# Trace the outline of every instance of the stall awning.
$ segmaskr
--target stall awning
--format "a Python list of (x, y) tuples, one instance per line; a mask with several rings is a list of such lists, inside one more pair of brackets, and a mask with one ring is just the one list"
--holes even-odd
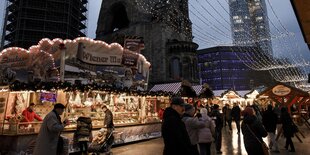
[(178, 83), (172, 83), (160, 84), (154, 85), (154, 87), (149, 91), (153, 92), (160, 91), (171, 92), (175, 94), (178, 93), (179, 89), (180, 91), (181, 86), (181, 82), (176, 82)]
[(192, 87), (196, 93), (196, 95), (198, 95), (202, 92), (203, 88), (202, 86), (204, 85), (194, 85), (196, 86), (192, 86)]

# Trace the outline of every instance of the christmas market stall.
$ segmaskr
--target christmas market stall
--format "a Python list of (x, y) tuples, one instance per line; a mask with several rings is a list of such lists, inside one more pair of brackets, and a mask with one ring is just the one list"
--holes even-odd
[[(290, 114), (295, 124), (300, 125), (300, 126), (304, 124), (310, 129), (310, 125), (308, 121), (309, 117), (308, 116), (307, 110), (309, 106), (310, 102), (310, 100), (309, 93), (302, 90), (283, 83), (278, 82), (274, 85), (268, 88), (257, 95), (257, 99), (255, 101), (260, 105), (265, 108), (268, 104), (272, 104), (275, 108), (279, 110), (283, 107), (287, 107)], [(303, 139), (300, 139), (296, 132), (295, 135), (298, 139), (301, 143)], [(299, 130), (298, 133), (305, 138), (303, 133)], [(277, 137), (277, 140), (280, 136), (282, 131), (280, 131)]]
[[(55, 103), (60, 103), (65, 104), (66, 108), (62, 118), (68, 118), (71, 122), (61, 134), (69, 139), (70, 145), (66, 146), (69, 152), (76, 151), (72, 144), (73, 133), (76, 129), (76, 121), (79, 116), (89, 116), (92, 120), (94, 136), (103, 125), (104, 115), (101, 109), (102, 105), (106, 105), (113, 113), (115, 128), (114, 135), (115, 139), (114, 144), (119, 144), (161, 136), (160, 131), (161, 124), (160, 115), (160, 110), (163, 104), (170, 103), (169, 99), (170, 93), (160, 92), (146, 92), (150, 64), (143, 55), (132, 52), (115, 43), (110, 44), (100, 41), (95, 41), (91, 39), (82, 37), (72, 40), (50, 39), (42, 39), (39, 44), (31, 47), (27, 50), (15, 47), (4, 49), (0, 54), (1, 71), (0, 78), (0, 84), (4, 86), (0, 88), (0, 136), (2, 140), (0, 144), (0, 154), (4, 153), (21, 154), (19, 153), (31, 152), (42, 121), (47, 113), (51, 111)], [(34, 110), (39, 118), (30, 122), (24, 122), (22, 112), (34, 103)]]
[[(194, 99), (198, 96), (197, 95), (195, 91), (189, 82), (185, 80), (184, 80), (181, 82), (170, 83), (158, 84), (154, 85), (150, 90), (150, 92), (155, 92), (159, 93), (163, 92), (165, 93), (169, 93), (174, 96), (180, 96), (186, 101), (184, 102), (192, 104), (194, 103)], [(168, 101), (165, 106), (166, 107), (168, 107), (170, 104)]]

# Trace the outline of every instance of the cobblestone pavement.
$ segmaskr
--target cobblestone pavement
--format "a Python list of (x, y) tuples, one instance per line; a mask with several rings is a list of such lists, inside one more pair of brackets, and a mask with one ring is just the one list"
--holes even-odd
[[(156, 138), (158, 139), (153, 139), (145, 141), (119, 146), (112, 148), (113, 155), (162, 155), (164, 143), (162, 138)], [(233, 133), (228, 132), (228, 127), (224, 127), (222, 133), (223, 131), (223, 136), (222, 149), (223, 155), (247, 155), (243, 143), (243, 138), (242, 134), (238, 135), (235, 127), (233, 123)], [(271, 152), (271, 155), (310, 155), (310, 129), (304, 126), (300, 128), (305, 137), (305, 138), (298, 134), (302, 141), (302, 143), (295, 137), (293, 138), (293, 142), (295, 146), (296, 151), (295, 153), (289, 152), (284, 149), (285, 141), (285, 137), (279, 137), (278, 142), (280, 153), (275, 153)], [(216, 155), (215, 146), (214, 142), (211, 147), (213, 155)], [(267, 140), (265, 137), (264, 141), (267, 142)]]

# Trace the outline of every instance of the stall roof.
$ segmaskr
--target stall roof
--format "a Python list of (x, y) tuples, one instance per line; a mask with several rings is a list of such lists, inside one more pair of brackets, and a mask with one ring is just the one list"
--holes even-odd
[(215, 97), (219, 97), (220, 96), (226, 91), (228, 90), (214, 90), (213, 92)]
[[(275, 87), (283, 85), (284, 86), (292, 90), (293, 93), (294, 91), (294, 95), (302, 96), (305, 97), (309, 97), (309, 93), (306, 92), (302, 90), (291, 86), (280, 82), (279, 82), (274, 85), (266, 89), (258, 94), (257, 97), (264, 95), (270, 96), (268, 95), (276, 96), (278, 96), (273, 93), (273, 90)], [(291, 94), (290, 92), (289, 94), (286, 94), (288, 95)], [(283, 95), (281, 96), (287, 96), (285, 95)]]
[(282, 106), (286, 106), (288, 107), (288, 111), (290, 112), (290, 108), (293, 104), (297, 104), (300, 109), (302, 104), (307, 104), (310, 99), (309, 97), (309, 93), (302, 90), (283, 83), (279, 82), (274, 85), (263, 91), (257, 95), (257, 97), (264, 96), (266, 96), (273, 101), (281, 105)]
[(194, 85), (196, 86), (192, 86), (192, 87), (196, 93), (196, 95), (198, 95), (202, 92), (203, 86), (204, 85)]
[(243, 97), (252, 90), (242, 90), (238, 91), (230, 90), (215, 90), (213, 91), (214, 95), (214, 96), (218, 96), (218, 97), (226, 94), (224, 94), (225, 92), (228, 93), (229, 91), (233, 91), (234, 92), (241, 97)]
[(175, 94), (178, 93), (179, 89), (180, 90), (182, 83), (180, 82), (176, 82), (178, 83), (174, 83), (158, 84), (153, 86), (150, 91), (153, 92), (160, 91), (171, 92)]

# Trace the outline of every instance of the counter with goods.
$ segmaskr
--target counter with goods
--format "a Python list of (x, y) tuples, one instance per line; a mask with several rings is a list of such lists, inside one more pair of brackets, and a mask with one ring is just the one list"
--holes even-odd
[(25, 152), (33, 147), (42, 122), (35, 119), (33, 122), (23, 122), (23, 117), (22, 113), (31, 103), (35, 103), (33, 110), (37, 115), (43, 119), (53, 108), (54, 104), (59, 102), (64, 104), (66, 108), (62, 118), (63, 119), (67, 118), (70, 122), (70, 123), (61, 134), (68, 138), (70, 144), (69, 149), (72, 153), (75, 149), (72, 144), (73, 134), (76, 129), (76, 120), (81, 116), (91, 117), (93, 129), (93, 135), (95, 135), (103, 126), (105, 116), (101, 106), (106, 105), (110, 109), (113, 115), (113, 121), (115, 126), (114, 135), (115, 138), (114, 145), (135, 141), (147, 139), (161, 136), (161, 122), (160, 115), (162, 115), (162, 110), (169, 105), (169, 97), (163, 97), (131, 95), (128, 93), (114, 93), (102, 91), (94, 91), (82, 92), (76, 91), (66, 92), (59, 90), (57, 91), (10, 91), (4, 91), (0, 92), (0, 137), (5, 140), (0, 143), (0, 150), (18, 153)]

